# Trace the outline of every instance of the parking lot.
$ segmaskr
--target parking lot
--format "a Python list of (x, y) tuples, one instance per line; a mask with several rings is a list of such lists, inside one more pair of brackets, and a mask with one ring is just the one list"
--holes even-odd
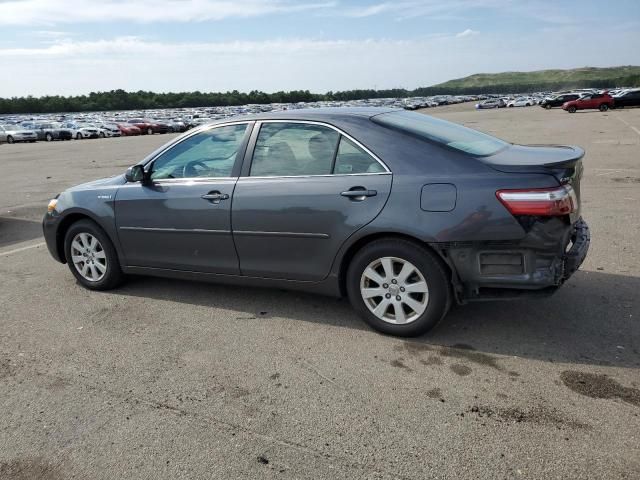
[(586, 149), (581, 208), (592, 232), (591, 250), (580, 271), (552, 298), (537, 300), (477, 303), (455, 308), (432, 333), (412, 340), (383, 336), (369, 329), (352, 311), (347, 301), (276, 290), (244, 288), (140, 277), (111, 292), (90, 292), (80, 287), (66, 267), (51, 260), (42, 238), (40, 222), (48, 200), (70, 185), (119, 173), (170, 138), (165, 135), (0, 146), (0, 479), (268, 478), (485, 479), (507, 478), (588, 479), (640, 478), (640, 109), (569, 113), (535, 107), (475, 111), (469, 103), (424, 112), (520, 143), (578, 144)]

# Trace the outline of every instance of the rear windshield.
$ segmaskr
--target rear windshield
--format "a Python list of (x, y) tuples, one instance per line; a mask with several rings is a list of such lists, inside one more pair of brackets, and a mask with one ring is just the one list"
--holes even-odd
[(502, 140), (466, 127), (419, 113), (404, 111), (399, 111), (375, 115), (371, 120), (381, 125), (398, 129), (431, 141), (477, 156), (487, 156), (492, 155), (507, 147), (508, 143)]

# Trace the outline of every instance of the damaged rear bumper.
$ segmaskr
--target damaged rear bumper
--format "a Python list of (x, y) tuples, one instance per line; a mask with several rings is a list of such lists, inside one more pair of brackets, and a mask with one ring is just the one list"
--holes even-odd
[(518, 242), (488, 242), (468, 244), (456, 243), (444, 246), (438, 246), (452, 269), (456, 297), (459, 303), (475, 300), (507, 299), (551, 294), (578, 270), (586, 257), (590, 243), (590, 233), (588, 225), (581, 218), (571, 226), (560, 218), (551, 218), (543, 221), (536, 221), (529, 226), (526, 236)]

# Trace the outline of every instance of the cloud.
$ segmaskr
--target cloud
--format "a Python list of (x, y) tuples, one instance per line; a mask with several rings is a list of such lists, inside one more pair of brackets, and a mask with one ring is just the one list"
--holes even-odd
[(469, 29), (467, 29), (463, 31), (456, 34), (456, 38), (460, 38), (478, 35), (480, 32), (475, 30)]
[(63, 39), (45, 47), (11, 48), (0, 49), (0, 57), (38, 57), (42, 58), (61, 57), (91, 57), (97, 55), (107, 55), (118, 58), (149, 56), (165, 56), (185, 54), (213, 54), (225, 56), (270, 53), (293, 54), (297, 52), (310, 53), (316, 51), (325, 51), (346, 48), (351, 48), (357, 45), (367, 45), (374, 49), (376, 43), (390, 43), (401, 45), (404, 41), (386, 41), (362, 40), (358, 41), (336, 40), (290, 39), (262, 41), (199, 42), (171, 43), (147, 40), (136, 36), (123, 36), (108, 40), (86, 41), (74, 41), (70, 39)]
[(221, 20), (229, 18), (246, 18), (281, 13), (287, 13), (330, 8), (337, 5), (336, 1), (324, 0), (295, 1), (291, 0), (247, 0), (243, 1), (221, 0), (136, 0), (135, 2), (122, 0), (74, 0), (72, 5), (66, 0), (7, 0), (1, 2), (0, 25), (28, 26), (107, 22), (126, 22), (143, 23), (166, 22), (195, 22)]
[[(0, 68), (1, 97), (55, 94), (69, 95), (122, 88), (129, 91), (148, 90), (160, 92), (250, 90), (274, 91), (300, 89), (321, 92), (360, 88), (412, 88), (429, 85), (479, 72), (567, 68), (593, 64), (594, 54), (607, 50), (606, 62), (598, 62), (596, 66), (630, 64), (637, 58), (637, 29), (592, 31), (588, 36), (566, 32), (562, 29), (528, 34), (495, 35), (490, 32), (474, 36), (474, 48), (451, 33), (401, 40), (386, 38), (325, 38), (285, 37), (266, 40), (212, 41), (162, 41), (140, 36), (124, 36), (87, 41), (76, 37), (55, 39), (50, 43), (30, 46), (20, 43), (0, 49), (0, 63), (11, 68)], [(605, 47), (610, 44), (619, 45), (614, 51)], [(556, 52), (552, 59), (548, 54), (549, 50)], [(500, 59), (496, 63), (496, 52), (500, 52)]]

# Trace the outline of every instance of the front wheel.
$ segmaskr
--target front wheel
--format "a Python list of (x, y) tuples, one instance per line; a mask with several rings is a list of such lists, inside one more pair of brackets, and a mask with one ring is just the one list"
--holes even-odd
[(76, 140), (81, 140), (83, 138), (81, 133), (79, 131), (76, 135)]
[(104, 132), (100, 132), (99, 136), (102, 138), (105, 138), (105, 134)]
[(599, 110), (602, 112), (606, 112), (609, 108), (610, 107), (606, 104), (602, 104), (599, 106)]
[(14, 138), (10, 135), (8, 136), (7, 137), (7, 143), (9, 144), (13, 144), (15, 142)]
[(570, 113), (575, 113), (577, 109), (576, 108), (575, 106), (572, 106), (567, 109), (567, 111)]
[(147, 134), (150, 135), (152, 135), (154, 133), (152, 128), (148, 128), (147, 130)]
[(547, 104), (545, 105), (545, 109), (550, 109), (551, 107), (551, 105)]
[(353, 307), (370, 326), (377, 330), (388, 334), (407, 337), (421, 335), (434, 327), (446, 315), (451, 303), (451, 292), (449, 279), (446, 270), (439, 258), (431, 251), (415, 243), (400, 239), (385, 239), (375, 241), (367, 245), (356, 254), (348, 268), (346, 282), (348, 296)]
[(45, 140), (48, 142), (51, 142), (53, 139), (53, 137), (51, 133), (47, 133), (45, 136)]
[(72, 225), (66, 233), (64, 245), (65, 256), (69, 268), (80, 284), (91, 290), (107, 290), (115, 287), (122, 282), (123, 276), (115, 248), (106, 233), (94, 222), (90, 220), (80, 220)]

